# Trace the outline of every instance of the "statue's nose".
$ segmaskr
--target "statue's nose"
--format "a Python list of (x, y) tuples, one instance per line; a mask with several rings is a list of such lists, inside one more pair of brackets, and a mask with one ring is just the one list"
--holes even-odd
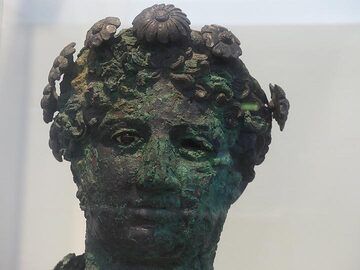
[(169, 138), (165, 136), (160, 137), (154, 137), (150, 139), (144, 148), (143, 153), (143, 157), (142, 162), (139, 169), (140, 173), (140, 176), (138, 180), (138, 184), (140, 188), (155, 190), (165, 190), (174, 191), (179, 190), (180, 186), (180, 181), (177, 179), (175, 171), (178, 164), (177, 164), (174, 146), (171, 143)]

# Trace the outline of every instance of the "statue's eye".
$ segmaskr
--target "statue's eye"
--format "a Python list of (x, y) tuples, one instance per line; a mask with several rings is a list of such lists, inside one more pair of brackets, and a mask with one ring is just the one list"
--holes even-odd
[(205, 140), (201, 138), (195, 137), (197, 138), (184, 138), (181, 142), (181, 147), (191, 151), (196, 151), (211, 152), (214, 150), (212, 145)]
[(129, 146), (141, 140), (141, 136), (134, 130), (123, 130), (116, 132), (112, 135), (112, 139), (116, 141), (116, 143), (121, 145), (124, 146)]
[(199, 161), (203, 159), (211, 156), (216, 153), (215, 147), (207, 140), (205, 138), (194, 136), (196, 137), (187, 137), (180, 139), (178, 146), (179, 145), (180, 146), (179, 150), (181, 154), (182, 155), (186, 158), (192, 160)]
[(170, 130), (169, 135), (171, 141), (180, 156), (186, 159), (193, 161), (203, 161), (207, 159), (216, 157), (219, 147), (217, 140), (210, 135), (206, 127), (202, 127), (183, 125), (178, 125), (180, 126), (175, 126)]

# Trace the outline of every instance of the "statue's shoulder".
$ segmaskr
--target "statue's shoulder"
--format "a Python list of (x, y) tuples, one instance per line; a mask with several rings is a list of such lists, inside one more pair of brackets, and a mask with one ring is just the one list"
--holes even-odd
[(73, 253), (67, 255), (55, 266), (54, 270), (84, 270), (85, 268), (85, 262), (84, 255), (81, 255), (77, 256)]

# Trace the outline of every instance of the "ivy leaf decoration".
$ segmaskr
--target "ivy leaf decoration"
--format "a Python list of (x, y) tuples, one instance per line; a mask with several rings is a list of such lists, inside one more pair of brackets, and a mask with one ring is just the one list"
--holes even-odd
[(279, 126), (281, 131), (284, 129), (285, 123), (287, 121), (290, 104), (287, 98), (286, 97), (285, 91), (279, 86), (275, 84), (275, 85), (270, 84), (271, 98), (269, 105), (273, 113), (273, 117), (277, 122)]

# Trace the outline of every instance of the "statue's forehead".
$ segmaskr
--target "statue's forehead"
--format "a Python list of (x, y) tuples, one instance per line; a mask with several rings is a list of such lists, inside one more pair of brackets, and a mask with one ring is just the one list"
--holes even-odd
[(223, 125), (221, 115), (213, 108), (197, 102), (197, 101), (190, 99), (179, 90), (174, 87), (171, 83), (163, 82), (155, 84), (155, 85), (145, 93), (141, 95), (136, 99), (119, 101), (106, 115), (105, 120), (120, 121), (130, 119), (136, 119), (150, 126), (153, 130), (158, 129), (169, 130), (172, 126), (185, 125), (206, 126), (210, 129), (217, 130), (222, 129)]

